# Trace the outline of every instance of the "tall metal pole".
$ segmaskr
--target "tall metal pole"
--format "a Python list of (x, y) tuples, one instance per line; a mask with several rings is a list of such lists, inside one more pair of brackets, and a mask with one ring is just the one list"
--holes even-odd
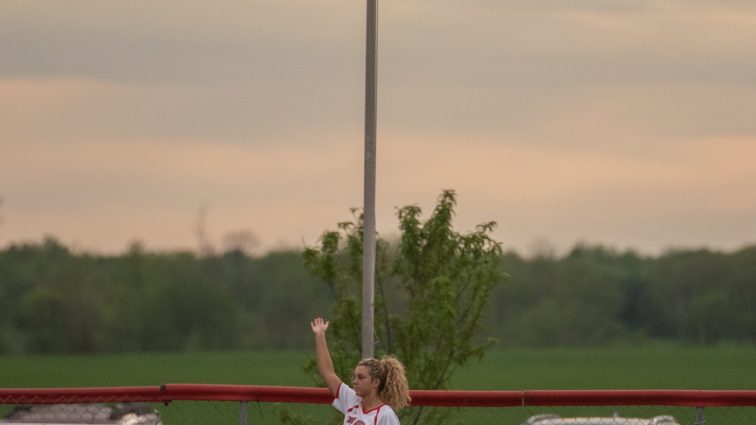
[(364, 173), (364, 196), (363, 265), (362, 340), (362, 358), (374, 357), (374, 287), (376, 248), (375, 202), (376, 184), (376, 131), (377, 91), (376, 43), (377, 35), (377, 0), (367, 0), (366, 67), (365, 94), (365, 132)]

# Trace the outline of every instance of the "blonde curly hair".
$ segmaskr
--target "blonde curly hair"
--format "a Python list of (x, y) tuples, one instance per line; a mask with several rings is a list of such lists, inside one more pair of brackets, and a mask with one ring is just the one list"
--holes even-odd
[(409, 386), (406, 377), (404, 367), (400, 361), (395, 357), (391, 356), (384, 356), (381, 360), (370, 358), (361, 360), (357, 365), (368, 367), (370, 378), (380, 380), (378, 391), (379, 398), (385, 403), (389, 405), (396, 411), (409, 405), (411, 401), (409, 390)]

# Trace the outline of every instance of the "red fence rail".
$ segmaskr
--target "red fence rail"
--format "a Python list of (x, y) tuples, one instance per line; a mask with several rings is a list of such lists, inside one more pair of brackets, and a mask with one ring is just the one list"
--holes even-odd
[[(552, 406), (590, 406), (641, 405), (707, 407), (740, 406), (756, 406), (756, 390), (531, 390), (509, 391), (462, 391), (412, 390), (412, 406), (503, 407)], [(124, 387), (50, 388), (0, 388), (0, 404), (40, 404), (119, 401), (126, 402), (146, 402), (167, 403), (173, 401), (249, 401), (329, 404), (333, 399), (325, 388), (273, 386), (182, 384), (166, 384), (159, 386)]]

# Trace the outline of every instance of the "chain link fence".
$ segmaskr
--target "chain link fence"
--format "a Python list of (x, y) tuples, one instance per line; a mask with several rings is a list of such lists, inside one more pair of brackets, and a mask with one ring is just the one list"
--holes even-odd
[[(187, 425), (340, 424), (344, 418), (329, 405), (331, 398), (325, 389), (288, 387), (224, 386), (201, 385), (170, 385), (161, 387), (64, 389), (0, 389), (0, 423), (51, 424)], [(497, 424), (513, 425), (756, 425), (756, 391), (503, 391), (413, 391), (413, 406), (400, 411), (402, 425), (444, 424), (449, 425)]]

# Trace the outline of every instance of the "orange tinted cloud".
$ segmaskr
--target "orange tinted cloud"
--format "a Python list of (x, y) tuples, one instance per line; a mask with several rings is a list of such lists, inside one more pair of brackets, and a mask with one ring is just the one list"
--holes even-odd
[[(458, 226), (465, 230), (482, 221), (497, 220), (501, 226), (497, 234), (507, 244), (522, 249), (541, 236), (565, 246), (582, 239), (655, 251), (673, 243), (731, 248), (753, 240), (756, 224), (753, 197), (756, 91), (756, 7), (748, 1), (576, 2), (419, 1), (382, 3), (379, 57), (378, 225), (383, 234), (395, 231), (394, 207), (416, 202), (428, 210), (444, 187), (459, 192)], [(208, 205), (208, 229), (217, 240), (225, 231), (252, 229), (265, 244), (313, 242), (322, 230), (350, 217), (348, 208), (362, 205), (363, 6), (346, 0), (182, 2), (182, 9), (139, 0), (106, 5), (90, 0), (7, 2), (0, 17), (2, 62), (0, 69), (0, 217), (0, 244), (54, 234), (87, 248), (118, 250), (135, 237), (154, 247), (195, 246), (193, 229), (200, 207)]]

